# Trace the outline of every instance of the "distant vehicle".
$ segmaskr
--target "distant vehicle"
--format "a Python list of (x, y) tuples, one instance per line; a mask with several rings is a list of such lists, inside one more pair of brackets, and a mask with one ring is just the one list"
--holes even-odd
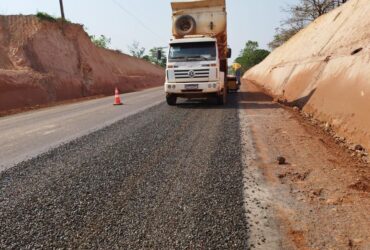
[(175, 0), (171, 2), (173, 24), (172, 33), (173, 37), (170, 41), (167, 59), (166, 80), (165, 84), (166, 100), (169, 105), (176, 105), (177, 97), (192, 98), (202, 98), (215, 97), (220, 105), (226, 103), (227, 97), (227, 70), (228, 72), (227, 58), (231, 58), (231, 49), (228, 48), (227, 41), (227, 17), (225, 0)]

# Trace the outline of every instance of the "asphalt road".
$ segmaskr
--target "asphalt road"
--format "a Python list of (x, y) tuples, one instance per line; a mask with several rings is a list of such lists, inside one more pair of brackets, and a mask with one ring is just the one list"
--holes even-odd
[[(93, 113), (120, 120), (109, 126), (69, 142), (2, 172), (0, 176), (0, 249), (41, 248), (162, 249), (248, 249), (249, 227), (244, 215), (243, 170), (237, 103), (232, 102), (223, 107), (205, 103), (185, 103), (175, 107), (170, 107), (163, 103), (124, 119), (122, 110), (111, 111), (112, 107), (105, 108), (98, 105)], [(49, 115), (55, 117), (43, 126), (32, 124), (37, 118), (23, 120), (24, 127), (45, 128), (50, 122), (56, 126), (70, 122), (62, 113), (52, 115), (51, 110), (45, 110)], [(151, 98), (155, 100), (163, 98), (159, 91), (142, 92), (141, 99), (145, 102)], [(74, 136), (96, 128), (89, 127), (76, 132)], [(2, 134), (7, 120), (0, 121)], [(23, 131), (20, 127), (12, 128), (8, 125), (8, 131), (16, 130)], [(84, 119), (89, 119), (91, 111), (83, 114)], [(75, 128), (80, 126), (76, 120)], [(80, 123), (85, 124), (82, 117)], [(32, 145), (27, 144), (25, 150)], [(38, 133), (45, 133), (44, 129)]]
[(63, 105), (31, 112), (0, 118), (0, 172), (20, 162), (38, 155), (62, 144), (111, 124), (117, 121), (155, 105), (164, 101), (163, 87), (159, 87), (143, 91), (122, 95), (124, 106), (113, 107), (113, 97), (109, 97), (98, 99), (67, 105)]

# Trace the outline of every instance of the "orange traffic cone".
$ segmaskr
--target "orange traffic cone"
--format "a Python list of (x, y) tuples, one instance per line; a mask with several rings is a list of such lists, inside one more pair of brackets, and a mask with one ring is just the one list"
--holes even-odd
[(115, 88), (115, 98), (113, 106), (114, 105), (123, 105), (123, 102), (122, 104), (121, 100), (118, 88)]

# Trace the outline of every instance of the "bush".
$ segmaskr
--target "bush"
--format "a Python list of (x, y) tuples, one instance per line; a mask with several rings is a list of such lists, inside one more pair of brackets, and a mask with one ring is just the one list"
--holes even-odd
[(102, 35), (99, 37), (94, 36), (96, 35), (92, 35), (90, 36), (89, 36), (92, 42), (98, 47), (102, 48), (109, 49), (109, 46), (111, 42), (111, 38), (105, 37), (107, 36)]
[(41, 20), (52, 22), (56, 22), (57, 21), (57, 17), (56, 19), (55, 17), (48, 14), (49, 13), (41, 12), (37, 12), (36, 16)]

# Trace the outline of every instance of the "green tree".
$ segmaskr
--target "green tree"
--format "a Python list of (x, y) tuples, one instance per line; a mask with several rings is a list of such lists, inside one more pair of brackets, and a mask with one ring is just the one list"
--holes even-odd
[[(161, 47), (155, 47), (149, 50), (149, 51), (146, 55), (145, 53), (146, 49), (143, 47), (141, 47), (139, 42), (138, 41), (134, 41), (132, 45), (128, 46), (129, 52), (133, 57), (139, 58), (147, 61), (152, 63), (153, 64), (158, 65), (162, 67), (166, 67), (166, 61), (165, 56), (164, 58), (165, 53), (164, 49)], [(161, 51), (162, 55), (163, 55), (161, 59), (157, 58), (158, 51)]]
[[(165, 50), (161, 47), (155, 47), (151, 49), (150, 48), (148, 58), (149, 56), (149, 61), (153, 63), (154, 64), (158, 65), (165, 68), (166, 66)], [(163, 58), (159, 59), (157, 58), (158, 52), (159, 50)]]
[[(148, 54), (147, 54), (142, 57), (142, 59), (152, 63), (153, 64), (160, 66), (164, 68), (166, 67), (166, 65), (165, 50), (161, 47), (155, 47), (151, 49), (150, 49)], [(162, 57), (161, 59), (157, 59), (158, 51), (161, 51)]]
[(259, 48), (259, 46), (258, 42), (254, 41), (248, 41), (245, 46), (245, 47), (240, 53), (240, 54), (238, 58), (236, 58), (235, 62), (239, 63), (242, 67), (242, 72), (249, 70), (249, 69), (263, 61), (270, 53), (269, 51), (262, 49)]
[(99, 37), (94, 36), (96, 35), (91, 35), (90, 38), (93, 43), (98, 47), (108, 49), (111, 42), (111, 39), (106, 37), (107, 36), (102, 35)]
[(151, 62), (151, 59), (149, 55), (146, 55), (141, 58), (146, 61)]

